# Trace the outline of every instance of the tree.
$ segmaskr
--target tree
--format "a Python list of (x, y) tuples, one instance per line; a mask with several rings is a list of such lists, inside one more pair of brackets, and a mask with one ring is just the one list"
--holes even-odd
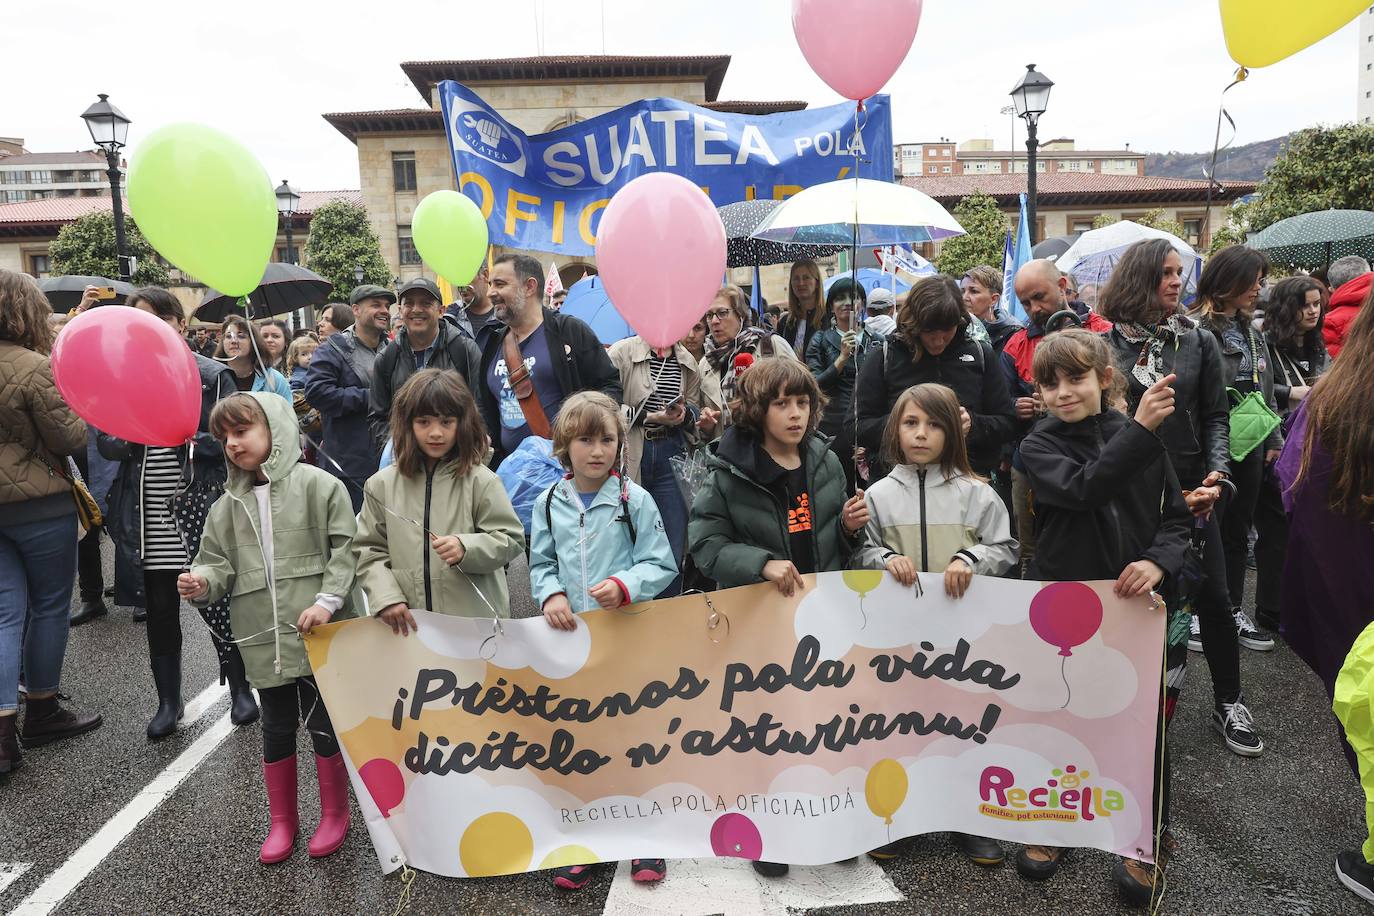
[(977, 191), (963, 199), (954, 207), (953, 214), (965, 231), (964, 235), (946, 239), (942, 242), (937, 264), (941, 272), (959, 278), (974, 266), (985, 264), (1001, 268), (1008, 226), (1007, 218), (998, 207), (995, 198), (982, 191)]
[[(49, 249), (54, 276), (82, 275), (118, 278), (118, 256), (112, 211), (101, 210), (89, 213), (62, 227)], [(158, 259), (155, 251), (141, 233), (132, 219), (126, 218), (125, 223), (127, 248), (130, 254), (137, 258), (137, 268), (132, 279), (136, 286), (167, 286), (170, 282), (169, 272)]]
[[(1184, 228), (1177, 220), (1166, 218), (1163, 208), (1153, 208), (1132, 221), (1140, 225), (1171, 233), (1180, 239), (1184, 237)], [(1121, 217), (1115, 214), (1104, 213), (1098, 215), (1093, 222), (1093, 229), (1103, 228), (1121, 221)]]
[(362, 284), (390, 287), (392, 276), (390, 268), (382, 256), (378, 238), (371, 226), (364, 208), (342, 200), (333, 200), (316, 209), (312, 216), (306, 252), (307, 267), (333, 283), (332, 300), (347, 302), (349, 295), (358, 284), (354, 273), (356, 264), (361, 263), (364, 273)]
[(1366, 210), (1374, 193), (1374, 126), (1350, 123), (1333, 127), (1306, 128), (1292, 135), (1287, 146), (1270, 167), (1256, 190), (1256, 198), (1249, 210), (1249, 231), (1256, 232), (1286, 217), (1332, 208)]
[(1207, 254), (1212, 255), (1224, 248), (1232, 245), (1244, 243), (1250, 231), (1250, 212), (1254, 203), (1240, 199), (1227, 208), (1225, 221), (1212, 232), (1211, 242)]

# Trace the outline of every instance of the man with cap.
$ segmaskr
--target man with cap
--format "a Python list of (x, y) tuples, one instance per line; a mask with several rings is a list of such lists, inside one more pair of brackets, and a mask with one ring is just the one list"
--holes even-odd
[(475, 395), (478, 390), (480, 353), (475, 343), (450, 322), (442, 320), (443, 308), (440, 291), (435, 282), (422, 277), (410, 281), (400, 289), (400, 312), (401, 324), (392, 341), (385, 346), (377, 358), (370, 393), (370, 423), (376, 446), (380, 451), (390, 433), (390, 413), (393, 396), (414, 373), (425, 368), (455, 370)]
[(869, 293), (866, 306), (867, 317), (864, 322), (864, 330), (875, 340), (887, 337), (895, 330), (896, 324), (892, 315), (895, 304), (895, 297), (890, 290), (879, 287)]
[(483, 350), (489, 337), (501, 328), (488, 293), (488, 268), (484, 263), (467, 289), (471, 296), (470, 301), (463, 297), (451, 304), (444, 314), (444, 319), (451, 323), (477, 344), (479, 352)]
[(397, 298), (390, 290), (374, 285), (361, 285), (352, 292), (350, 300), (354, 323), (345, 330), (333, 333), (321, 341), (308, 370), (305, 383), (306, 400), (319, 412), (322, 421), (321, 466), (345, 481), (355, 512), (361, 509), (363, 484), (378, 468), (380, 449), (374, 441), (368, 425), (369, 393), (373, 378), (373, 365), (384, 344), (392, 305)]

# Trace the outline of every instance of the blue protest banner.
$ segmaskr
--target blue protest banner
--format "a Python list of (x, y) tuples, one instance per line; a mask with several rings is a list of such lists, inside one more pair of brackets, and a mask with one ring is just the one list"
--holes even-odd
[[(442, 81), (438, 88), (458, 189), (477, 202), (488, 223), (492, 244), (572, 255), (592, 255), (600, 214), (617, 188), (650, 171), (673, 171), (702, 186), (717, 206), (752, 198), (785, 198), (810, 185), (852, 175), (855, 123), (853, 103), (763, 116), (725, 114), (669, 98), (647, 99), (546, 134), (528, 136), (503, 118), (470, 89), (454, 81)], [(887, 95), (867, 99), (859, 120), (860, 176), (891, 181), (893, 173), (890, 106)]]

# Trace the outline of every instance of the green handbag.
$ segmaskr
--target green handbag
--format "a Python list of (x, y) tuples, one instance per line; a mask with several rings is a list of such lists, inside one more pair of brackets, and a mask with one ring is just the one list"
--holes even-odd
[(1281, 418), (1267, 404), (1261, 391), (1253, 391), (1243, 396), (1235, 389), (1228, 387), (1227, 391), (1233, 405), (1229, 415), (1230, 422), (1229, 449), (1232, 460), (1240, 462), (1265, 441), (1280, 424)]

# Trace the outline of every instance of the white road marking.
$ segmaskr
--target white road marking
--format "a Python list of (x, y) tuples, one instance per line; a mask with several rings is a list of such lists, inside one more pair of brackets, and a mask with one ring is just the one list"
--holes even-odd
[(178, 723), (180, 727), (187, 727), (194, 723), (220, 699), (228, 693), (227, 685), (215, 681), (194, 698), (185, 704), (184, 718)]
[(730, 858), (669, 860), (666, 879), (657, 885), (636, 885), (630, 877), (629, 862), (620, 862), (604, 907), (603, 916), (708, 916), (713, 913), (728, 916), (788, 916), (789, 912), (834, 906), (902, 901), (906, 899), (877, 863), (862, 854), (855, 863), (808, 867), (793, 866), (786, 878), (772, 879), (757, 875), (748, 861)]
[[(179, 784), (197, 768), (234, 730), (227, 713), (211, 726), (78, 849), (34, 891), (11, 912), (10, 916), (46, 916), (54, 911), (70, 893), (95, 870), (138, 825), (175, 791)], [(197, 702), (207, 695), (207, 691), (196, 697)]]
[(30, 868), (32, 863), (12, 862), (0, 862), (0, 893), (4, 892), (7, 888), (21, 877)]

